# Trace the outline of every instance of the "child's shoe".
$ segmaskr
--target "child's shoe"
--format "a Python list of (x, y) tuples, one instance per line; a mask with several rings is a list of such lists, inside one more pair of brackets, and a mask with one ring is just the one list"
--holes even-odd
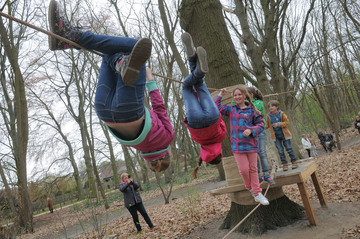
[(207, 55), (206, 51), (203, 47), (199, 46), (198, 48), (197, 46), (197, 50), (198, 60), (200, 64), (200, 66), (201, 72), (205, 74), (208, 73), (209, 70), (207, 60)]
[(275, 184), (275, 181), (269, 176), (264, 176), (264, 180), (269, 183), (271, 184)]
[(288, 171), (288, 164), (286, 163), (284, 164), (283, 165), (283, 171)]
[[(79, 40), (82, 34), (82, 33), (78, 27), (73, 27), (62, 14), (60, 10), (58, 2), (54, 0), (51, 0), (49, 5), (48, 14), (48, 19), (50, 28), (50, 32), (75, 42)], [(55, 50), (61, 50), (71, 48), (73, 47), (70, 44), (63, 42), (49, 35), (48, 37), (49, 45), (50, 50), (54, 51)]]
[(195, 48), (193, 43), (192, 38), (190, 34), (186, 32), (185, 32), (181, 35), (181, 39), (183, 44), (185, 48), (185, 51), (188, 57), (193, 57), (195, 54)]
[(133, 48), (130, 55), (124, 55), (118, 59), (115, 63), (115, 67), (116, 73), (120, 73), (123, 81), (125, 85), (133, 85), (137, 81), (140, 70), (150, 56), (151, 54), (152, 43), (151, 39), (145, 38), (141, 38), (136, 44)]
[(296, 169), (298, 166), (298, 162), (297, 161), (293, 161), (292, 164), (292, 169)]
[(263, 195), (261, 194), (263, 193), (258, 193), (258, 195), (254, 197), (255, 201), (261, 203), (263, 205), (269, 205), (269, 202), (267, 198)]
[(259, 177), (259, 183), (261, 184), (263, 182), (263, 178), (261, 177)]

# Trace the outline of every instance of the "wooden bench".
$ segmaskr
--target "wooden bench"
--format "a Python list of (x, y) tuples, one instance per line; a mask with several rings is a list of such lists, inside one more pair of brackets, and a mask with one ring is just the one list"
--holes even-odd
[[(274, 181), (277, 183), (270, 186), (270, 188), (274, 188), (279, 187), (286, 185), (297, 184), (299, 189), (300, 193), (308, 219), (311, 225), (317, 225), (316, 220), (306, 187), (305, 186), (305, 182), (310, 176), (313, 183), (319, 200), (322, 207), (327, 207), (327, 204), (319, 181), (316, 173), (317, 167), (315, 161), (306, 161), (300, 163), (298, 168), (294, 169), (290, 169), (287, 171), (283, 171), (281, 170), (275, 173)], [(247, 190), (243, 184), (237, 184), (239, 185), (234, 185), (212, 190), (210, 192), (211, 195), (217, 195), (242, 191)], [(266, 189), (268, 185), (267, 183), (262, 183), (260, 188)]]

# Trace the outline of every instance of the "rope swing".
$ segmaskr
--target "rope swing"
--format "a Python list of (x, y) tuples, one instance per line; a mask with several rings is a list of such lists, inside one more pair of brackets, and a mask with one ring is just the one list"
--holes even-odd
[[(21, 20), (5, 13), (3, 13), (0, 9), (0, 16), (2, 16), (9, 19), (19, 23), (27, 26), (41, 32), (50, 36), (56, 38), (61, 41), (65, 42), (75, 47), (88, 51), (97, 55), (103, 57), (103, 54), (99, 52), (87, 49), (80, 45), (72, 41), (53, 33), (45, 30), (29, 23)], [(332, 86), (339, 84), (349, 83), (352, 82), (359, 81), (359, 79), (355, 79), (350, 81), (335, 83), (326, 84), (318, 86), (316, 86), (301, 90), (294, 90), (283, 92), (265, 95), (263, 97), (265, 98), (270, 97), (277, 96), (290, 93), (295, 93), (299, 91), (301, 92), (306, 91), (310, 89)], [(154, 73), (151, 73), (155, 76), (156, 76), (182, 84), (187, 85), (186, 83), (169, 77), (158, 74)], [(220, 89), (212, 88), (207, 87), (209, 91), (220, 91)]]

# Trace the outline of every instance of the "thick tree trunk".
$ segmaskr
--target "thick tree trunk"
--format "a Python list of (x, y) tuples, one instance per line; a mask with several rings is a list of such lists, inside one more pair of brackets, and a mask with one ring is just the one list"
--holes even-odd
[[(279, 227), (286, 226), (291, 224), (300, 219), (304, 218), (305, 215), (303, 211), (304, 209), (303, 207), (293, 202), (287, 198), (289, 197), (284, 196), (270, 202), (270, 205), (266, 206), (261, 206), (256, 210), (234, 231), (239, 232), (257, 236), (262, 234), (268, 230), (273, 230)], [(219, 229), (231, 229), (235, 226), (253, 209), (255, 205), (242, 205), (232, 202), (230, 210), (227, 215)]]

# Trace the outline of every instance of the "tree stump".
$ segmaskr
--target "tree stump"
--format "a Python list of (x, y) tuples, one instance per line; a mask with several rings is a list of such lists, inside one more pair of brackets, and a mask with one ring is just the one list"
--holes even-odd
[[(270, 202), (270, 205), (266, 206), (261, 205), (257, 210), (238, 227), (235, 231), (252, 235), (260, 235), (268, 230), (272, 230), (278, 227), (289, 225), (300, 219), (304, 219), (304, 207), (292, 201), (286, 196), (285, 196), (281, 186), (279, 187), (270, 188), (266, 196)], [(237, 225), (256, 205), (256, 203), (248, 190), (243, 190), (227, 193), (231, 200), (231, 207), (225, 219), (219, 229), (230, 229)], [(225, 172), (226, 181), (227, 181), (228, 188), (238, 185), (243, 184), (242, 178), (239, 173), (237, 165), (234, 157), (227, 157), (222, 160)]]

